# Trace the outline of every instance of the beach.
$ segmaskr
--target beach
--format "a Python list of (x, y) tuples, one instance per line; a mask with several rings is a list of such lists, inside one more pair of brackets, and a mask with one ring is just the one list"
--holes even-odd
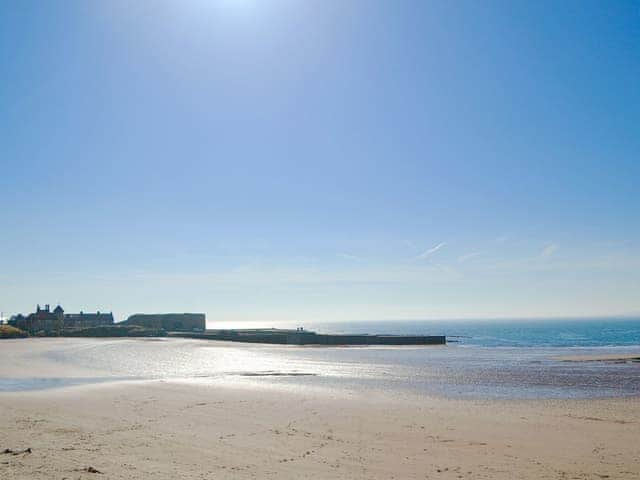
[[(502, 479), (577, 478), (640, 478), (640, 446), (637, 441), (640, 419), (637, 364), (629, 363), (542, 361), (547, 351), (478, 349), (454, 347), (329, 349), (276, 347), (187, 340), (121, 340), (53, 338), (3, 341), (0, 347), (0, 453), (0, 479), (289, 478), (357, 478), (368, 479), (481, 478)], [(593, 384), (581, 389), (576, 386), (589, 381), (597, 383), (611, 377), (628, 384), (615, 390), (601, 386), (605, 395), (595, 399)], [(428, 384), (443, 381), (438, 369), (449, 363), (448, 382), (431, 391)], [(508, 380), (496, 385), (496, 370)], [(466, 364), (474, 367), (456, 376)], [(529, 382), (520, 389), (512, 382)], [(487, 395), (492, 390), (500, 390), (500, 395)]]
[(31, 449), (31, 453), (0, 455), (0, 475), (3, 479), (98, 478), (121, 479), (172, 478), (374, 478), (387, 479), (462, 478), (525, 479), (558, 478), (640, 478), (640, 446), (637, 441), (640, 417), (640, 401), (636, 398), (596, 400), (495, 401), (474, 401), (390, 395), (365, 396), (329, 392), (308, 394), (277, 391), (269, 388), (234, 388), (185, 382), (145, 381), (94, 385), (0, 395), (1, 418), (0, 449)]
[(640, 21), (640, 1), (513, 1), (73, 0), (63, 1), (3, 0), (0, 15), (0, 480), (436, 480), (640, 480)]

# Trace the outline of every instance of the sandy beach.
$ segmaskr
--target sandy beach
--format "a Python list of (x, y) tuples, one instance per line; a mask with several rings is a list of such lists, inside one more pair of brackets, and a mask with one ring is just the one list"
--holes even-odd
[(152, 381), (114, 383), (43, 391), (0, 394), (2, 417), (0, 449), (22, 450), (30, 448), (32, 453), (0, 454), (0, 477), (4, 479), (57, 479), (292, 478), (376, 478), (393, 479), (456, 478), (529, 479), (552, 478), (640, 478), (640, 446), (637, 442), (640, 418), (640, 400), (636, 398), (599, 400), (535, 401), (473, 401), (399, 396), (285, 392), (264, 388), (232, 388), (176, 382)]

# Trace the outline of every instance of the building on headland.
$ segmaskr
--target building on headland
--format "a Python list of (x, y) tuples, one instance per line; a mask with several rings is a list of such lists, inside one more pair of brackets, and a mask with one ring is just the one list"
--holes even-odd
[(81, 311), (80, 313), (64, 314), (64, 324), (65, 328), (83, 327), (94, 327), (114, 324), (114, 318), (112, 312), (106, 313), (102, 313), (98, 311), (95, 313), (88, 313)]
[(130, 316), (123, 324), (128, 325), (134, 325), (156, 329), (162, 329), (168, 331), (204, 331), (206, 328), (206, 318), (204, 313), (169, 313), (167, 314), (135, 314)]
[(86, 313), (82, 311), (79, 313), (65, 314), (63, 308), (59, 305), (52, 311), (47, 303), (42, 309), (38, 304), (36, 311), (26, 316), (21, 314), (15, 315), (9, 320), (9, 324), (27, 332), (34, 333), (40, 332), (49, 333), (57, 332), (67, 328), (83, 328), (107, 325), (112, 325), (114, 321), (112, 312), (106, 313), (97, 312), (95, 313)]
[(52, 332), (61, 330), (64, 326), (64, 312), (59, 305), (51, 312), (50, 307), (47, 303), (42, 309), (38, 304), (36, 311), (26, 316), (19, 314), (10, 319), (10, 325), (14, 326), (20, 329), (32, 333), (41, 332)]

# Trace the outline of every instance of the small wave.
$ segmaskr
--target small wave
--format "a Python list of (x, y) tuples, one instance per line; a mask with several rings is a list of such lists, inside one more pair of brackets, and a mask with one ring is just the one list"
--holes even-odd
[(233, 374), (237, 376), (250, 377), (272, 377), (281, 376), (285, 377), (294, 376), (292, 377), (301, 376), (317, 376), (317, 373), (297, 372), (244, 372), (240, 373)]

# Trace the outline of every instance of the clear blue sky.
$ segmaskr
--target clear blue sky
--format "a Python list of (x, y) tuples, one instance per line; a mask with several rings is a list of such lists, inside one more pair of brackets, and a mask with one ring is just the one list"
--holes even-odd
[(61, 303), (68, 311), (113, 310), (118, 320), (133, 312), (204, 311), (210, 321), (337, 320), (633, 314), (640, 312), (640, 2), (502, 2), (181, 0), (170, 2), (17, 1), (0, 4), (0, 311), (31, 311), (37, 303)]

